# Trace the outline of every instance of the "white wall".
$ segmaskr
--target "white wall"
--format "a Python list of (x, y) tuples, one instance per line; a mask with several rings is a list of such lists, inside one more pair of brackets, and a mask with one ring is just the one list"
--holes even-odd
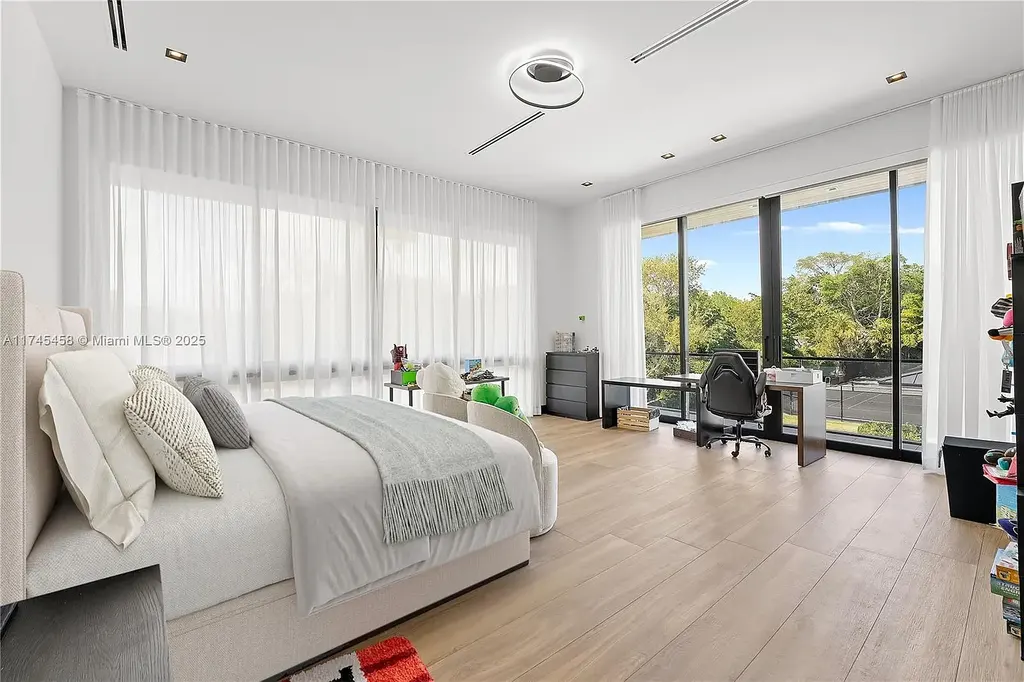
[(641, 206), (641, 219), (647, 223), (753, 198), (776, 195), (786, 191), (925, 159), (927, 155), (930, 120), (930, 103), (923, 103), (865, 121), (653, 184), (644, 188)]
[(26, 283), (26, 297), (29, 301), (47, 304), (62, 303), (62, 238), (61, 225), (62, 203), (62, 94), (61, 85), (31, 9), (26, 2), (2, 2), (0, 7), (2, 28), (2, 53), (0, 57), (0, 240), (3, 244), (0, 266), (23, 273)]
[[(589, 221), (594, 217), (588, 212), (581, 213), (582, 218), (572, 210), (539, 204), (538, 283), (538, 322), (539, 348), (542, 352), (553, 349), (555, 332), (576, 332), (578, 348), (597, 343), (597, 311), (590, 303), (596, 301), (596, 293), (582, 290), (581, 285), (587, 281), (596, 265), (596, 245), (593, 239), (587, 238), (587, 225), (574, 223), (572, 219)], [(596, 210), (599, 205), (591, 204), (589, 208)], [(578, 320), (581, 315), (586, 317), (585, 321)], [(596, 223), (589, 222), (589, 226), (596, 227)]]
[[(650, 185), (643, 190), (641, 205), (642, 222), (648, 223), (748, 199), (777, 194), (781, 192), (906, 163), (926, 158), (930, 122), (929, 105), (925, 103), (816, 136), (777, 147)], [(540, 307), (549, 324), (554, 324), (561, 330), (576, 331), (580, 345), (599, 345), (600, 279), (597, 270), (596, 234), (601, 218), (600, 201), (593, 202), (567, 210), (566, 233), (547, 237), (551, 244), (558, 244), (566, 256), (558, 258), (550, 256), (541, 259), (539, 274), (541, 280), (555, 283), (560, 296), (541, 298)], [(574, 321), (580, 313), (588, 316), (585, 324)]]

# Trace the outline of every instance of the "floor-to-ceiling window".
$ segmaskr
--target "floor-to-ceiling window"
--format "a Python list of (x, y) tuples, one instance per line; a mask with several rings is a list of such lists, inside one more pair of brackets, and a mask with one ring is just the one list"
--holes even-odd
[[(677, 219), (673, 219), (642, 227), (642, 265), (646, 363), (647, 377), (658, 377), (679, 373), (681, 369), (681, 336), (680, 313), (683, 302), (679, 289), (680, 275), (678, 225)], [(648, 404), (663, 407), (667, 412), (675, 414), (680, 410), (680, 398), (678, 392), (660, 391), (649, 391)]]
[[(827, 391), (827, 428), (835, 434), (892, 440), (892, 273), (889, 180), (887, 171), (788, 193), (781, 195), (781, 293), (783, 366), (820, 368), (829, 387)], [(796, 424), (796, 411), (788, 398), (783, 401), (785, 425)]]
[(719, 349), (758, 349), (762, 348), (759, 248), (758, 202), (753, 200), (688, 215), (684, 218), (688, 285), (686, 305), (687, 313), (688, 371), (698, 373), (705, 369), (713, 352)]
[[(827, 423), (830, 447), (848, 445), (903, 455), (920, 447), (921, 424), (925, 165), (921, 164), (864, 175), (695, 213), (644, 227), (644, 279), (648, 376), (702, 371), (715, 349), (761, 349), (766, 361), (783, 366), (821, 369), (827, 384)], [(772, 432), (793, 435), (797, 417), (791, 397), (784, 396)], [(651, 394), (653, 402), (679, 410), (678, 398)]]

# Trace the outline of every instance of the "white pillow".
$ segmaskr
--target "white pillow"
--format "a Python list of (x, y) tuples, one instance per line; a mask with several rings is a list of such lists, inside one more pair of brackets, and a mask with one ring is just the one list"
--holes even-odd
[(209, 432), (200, 414), (186, 396), (174, 386), (163, 380), (150, 379), (124, 402), (124, 412), (130, 427), (144, 448), (161, 480), (174, 490), (190, 495), (220, 498), (223, 493), (221, 471), (216, 451)]
[(128, 371), (137, 389), (149, 381), (162, 381), (177, 389), (177, 384), (173, 376), (164, 369), (150, 365), (139, 365)]
[(117, 355), (108, 350), (87, 349), (54, 354), (48, 358), (39, 397), (40, 427), (50, 438), (63, 479), (75, 503), (93, 527), (121, 549), (125, 548), (139, 535), (151, 509), (155, 488), (155, 472), (144, 450), (132, 432), (124, 414), (123, 402), (135, 392), (135, 385), (126, 367)]

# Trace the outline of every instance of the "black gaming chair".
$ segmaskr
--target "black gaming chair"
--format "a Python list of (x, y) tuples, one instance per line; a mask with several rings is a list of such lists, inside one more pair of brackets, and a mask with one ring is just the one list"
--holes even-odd
[(771, 457), (771, 449), (755, 436), (741, 434), (744, 422), (756, 422), (771, 413), (771, 407), (766, 404), (765, 393), (766, 376), (763, 371), (756, 377), (740, 355), (732, 352), (716, 352), (700, 380), (701, 399), (707, 411), (725, 419), (737, 421), (734, 432), (708, 441), (705, 447), (710, 448), (713, 443), (735, 441), (735, 448), (732, 453), (733, 458), (738, 456), (741, 442), (753, 443), (758, 450), (764, 447), (766, 457)]

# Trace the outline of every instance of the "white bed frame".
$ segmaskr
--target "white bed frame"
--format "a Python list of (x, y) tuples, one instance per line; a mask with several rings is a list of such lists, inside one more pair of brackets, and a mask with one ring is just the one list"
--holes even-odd
[[(168, 622), (172, 673), (175, 680), (255, 680), (270, 678), (340, 648), (488, 580), (526, 564), (530, 558), (529, 533), (523, 533), (449, 563), (400, 580), (309, 617), (299, 617), (293, 580), (284, 581)], [(27, 345), (17, 342), (26, 335), (65, 334), (59, 310), (81, 314), (87, 335), (91, 333), (91, 312), (87, 309), (25, 306), (24, 281), (18, 273), (4, 270), (0, 276), (0, 340), (8, 340), (0, 346), (0, 567), (0, 604), (26, 599), (26, 560), (60, 493), (61, 480), (48, 437), (39, 429), (37, 397), (47, 356), (64, 348)], [(201, 579), (206, 567), (196, 567), (197, 578)]]

